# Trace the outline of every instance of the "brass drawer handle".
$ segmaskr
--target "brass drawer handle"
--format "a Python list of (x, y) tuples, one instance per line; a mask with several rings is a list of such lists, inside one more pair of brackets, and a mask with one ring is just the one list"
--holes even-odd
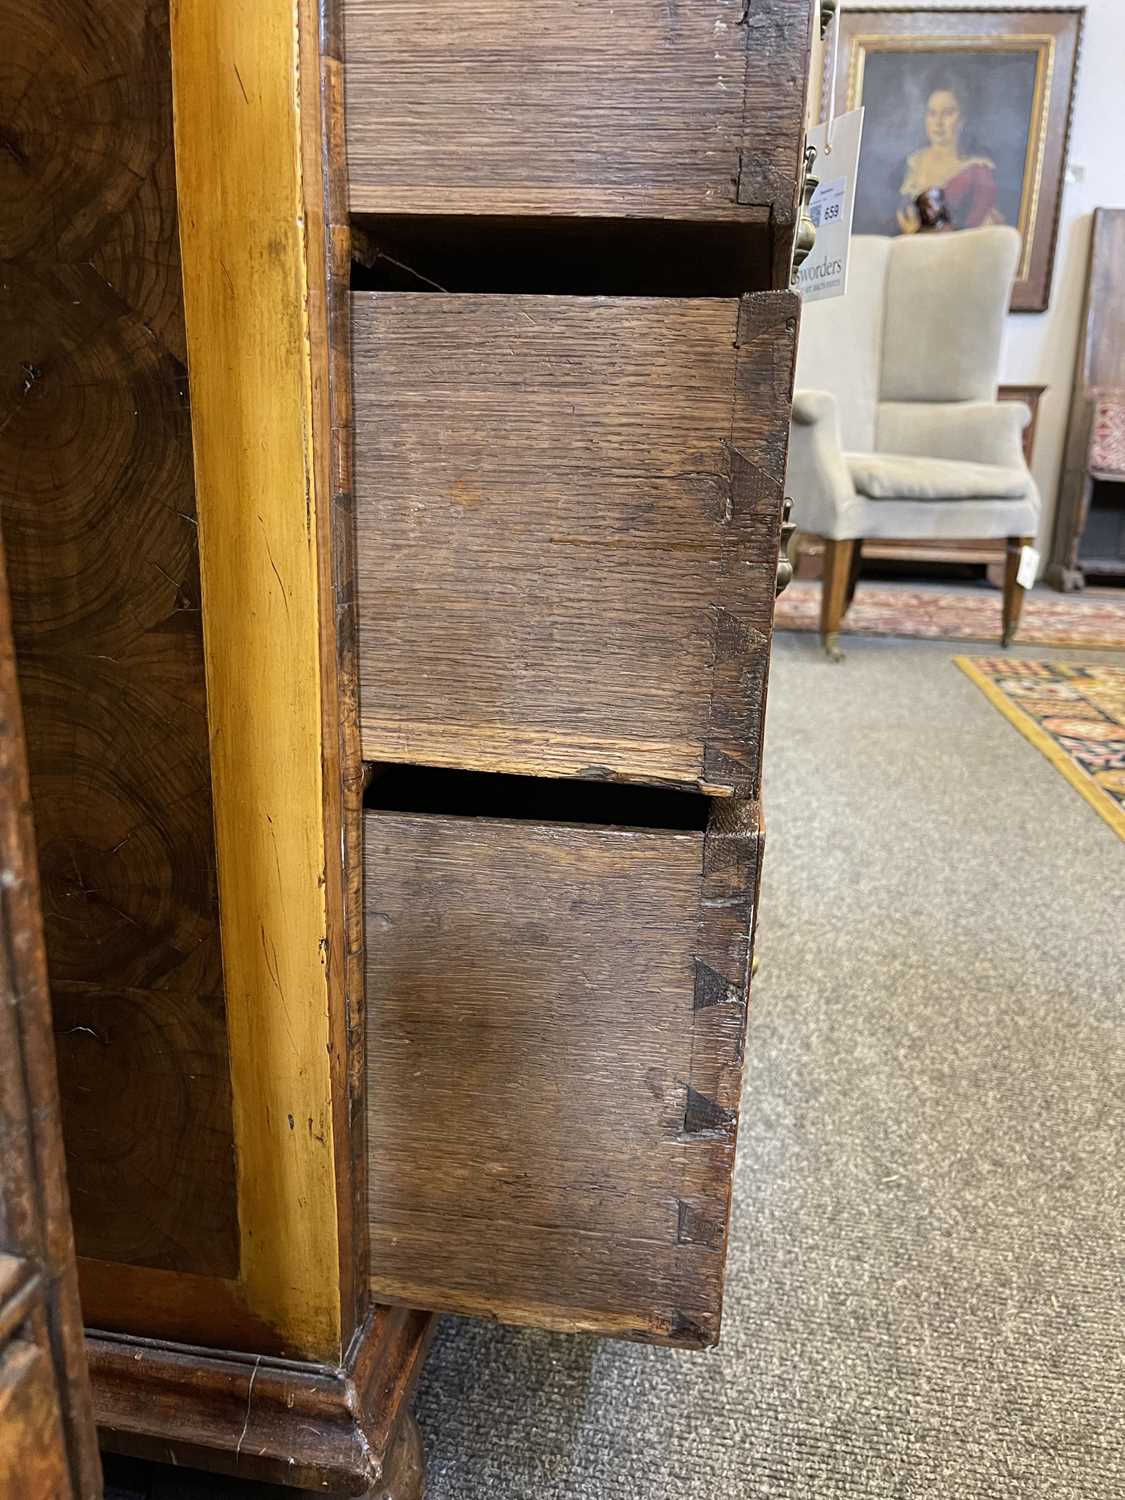
[(817, 158), (816, 148), (810, 144), (805, 146), (805, 164), (802, 186), (799, 220), (794, 246), (792, 282), (796, 284), (799, 269), (814, 248), (816, 237), (816, 228), (810, 213), (811, 200), (819, 184), (819, 179), (811, 173)]
[(792, 498), (785, 497), (782, 513), (782, 523), (780, 541), (780, 548), (775, 593), (775, 597), (779, 597), (789, 585), (794, 575), (794, 561), (791, 554), (792, 542), (797, 530), (796, 525), (791, 519), (792, 507)]

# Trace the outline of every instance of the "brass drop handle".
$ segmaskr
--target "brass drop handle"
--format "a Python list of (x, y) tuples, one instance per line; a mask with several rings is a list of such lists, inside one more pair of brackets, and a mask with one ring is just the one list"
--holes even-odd
[(791, 497), (785, 497), (783, 507), (779, 557), (775, 593), (775, 597), (779, 596), (788, 586), (794, 575), (794, 566), (790, 553), (792, 541), (797, 529), (791, 518), (792, 502)]
[(792, 280), (796, 284), (799, 269), (813, 249), (816, 238), (816, 228), (810, 213), (811, 200), (819, 184), (819, 179), (811, 174), (817, 158), (816, 147), (806, 144), (805, 153), (805, 166), (802, 184), (800, 215), (794, 246)]
[(829, 26), (836, 15), (838, 7), (838, 0), (820, 0), (820, 29), (821, 41), (823, 42)]

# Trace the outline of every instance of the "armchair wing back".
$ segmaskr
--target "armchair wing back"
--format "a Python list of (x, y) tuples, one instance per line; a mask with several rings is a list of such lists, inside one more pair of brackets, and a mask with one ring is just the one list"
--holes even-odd
[(880, 384), (880, 401), (958, 402), (996, 399), (1004, 329), (1021, 243), (1017, 230), (998, 226), (960, 233), (906, 236), (892, 240), (885, 286), (885, 311)]
[(856, 236), (853, 240), (848, 294), (842, 299), (810, 304), (803, 309), (796, 384), (799, 389), (828, 390), (836, 396), (843, 446), (850, 453), (876, 450), (878, 406), (881, 402), (954, 402), (995, 400), (1010, 292), (1020, 253), (1020, 235), (1012, 228), (997, 226), (955, 233), (896, 237)]
[(884, 331), (884, 313), (887, 267), (894, 240), (873, 236), (857, 236), (853, 241), (847, 296), (822, 303), (810, 303), (803, 308), (798, 350), (796, 388), (830, 392), (835, 397), (842, 445), (846, 451), (871, 451), (875, 445)]

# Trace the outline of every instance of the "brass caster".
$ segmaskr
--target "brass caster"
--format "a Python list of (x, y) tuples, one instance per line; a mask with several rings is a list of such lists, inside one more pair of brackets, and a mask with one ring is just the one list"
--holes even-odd
[(845, 654), (839, 646), (839, 637), (837, 632), (826, 634), (822, 639), (823, 649), (828, 660), (833, 663), (842, 663), (845, 659)]

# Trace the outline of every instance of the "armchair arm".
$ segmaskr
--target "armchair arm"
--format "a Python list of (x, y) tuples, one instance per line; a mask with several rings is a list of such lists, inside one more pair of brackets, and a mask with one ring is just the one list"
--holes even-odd
[(786, 487), (793, 500), (793, 520), (800, 530), (824, 537), (835, 537), (840, 512), (855, 499), (855, 491), (842, 451), (836, 400), (830, 393), (816, 390), (795, 391)]
[(1025, 404), (1018, 402), (894, 403), (884, 402), (879, 406), (877, 446), (880, 452), (917, 455), (939, 459), (949, 459), (1024, 469), (1023, 432), (1030, 421), (1030, 411)]

